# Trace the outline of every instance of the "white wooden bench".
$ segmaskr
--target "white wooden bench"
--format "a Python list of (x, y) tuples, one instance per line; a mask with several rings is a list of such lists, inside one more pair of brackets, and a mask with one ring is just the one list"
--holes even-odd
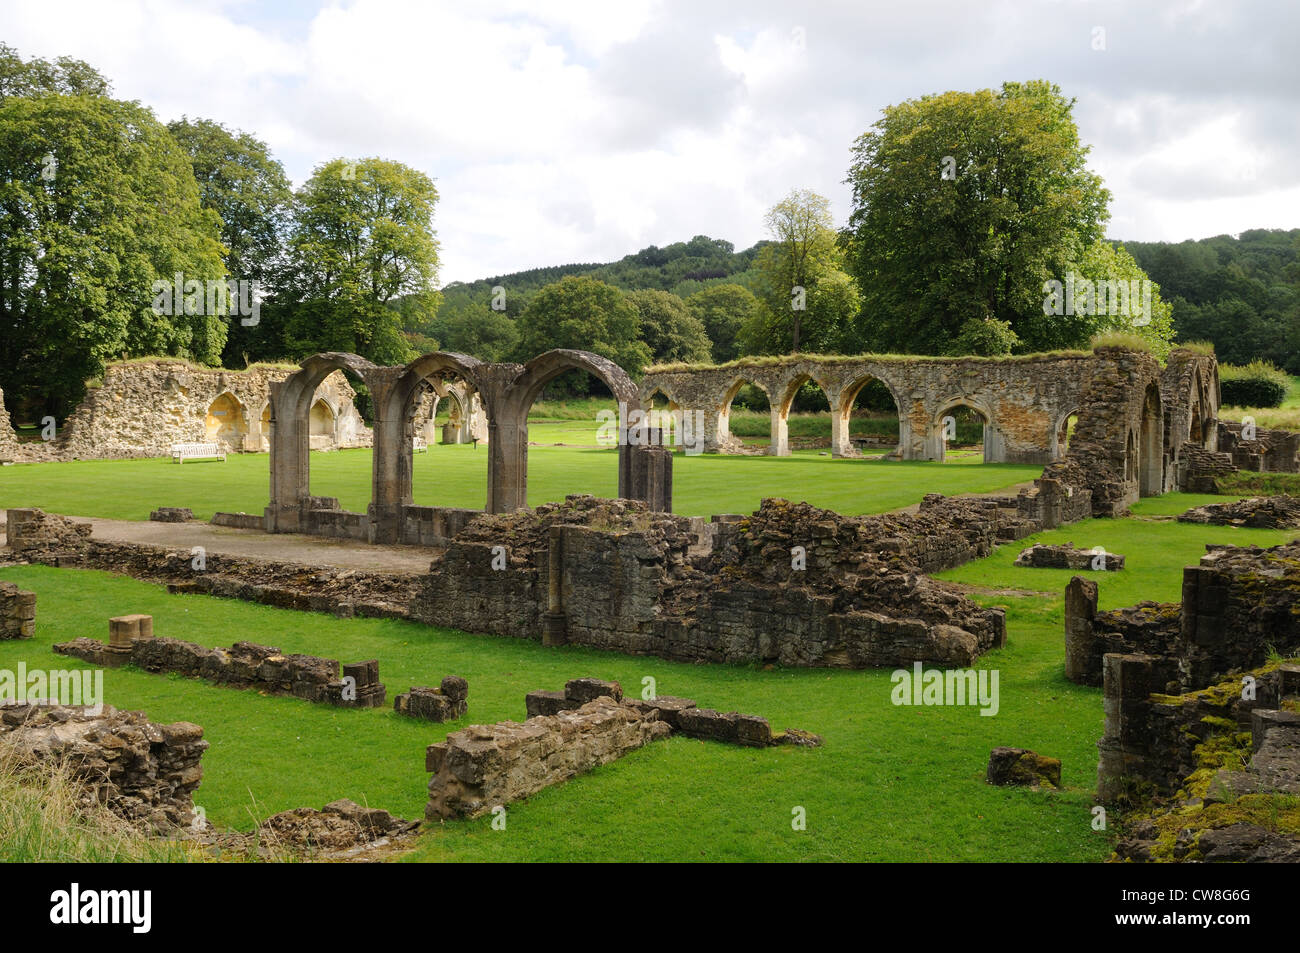
[(412, 445), (413, 452), (427, 452), (428, 448), (426, 438), (419, 436), (413, 436)]
[(192, 442), (174, 444), (171, 448), (171, 455), (173, 462), (181, 464), (188, 459), (218, 459), (225, 463), (226, 455), (220, 444)]

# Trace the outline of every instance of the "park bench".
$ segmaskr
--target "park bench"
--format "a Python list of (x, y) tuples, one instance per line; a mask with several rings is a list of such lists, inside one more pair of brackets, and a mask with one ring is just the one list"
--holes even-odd
[(171, 446), (171, 459), (176, 463), (181, 464), (188, 459), (220, 459), (223, 463), (226, 458), (226, 453), (219, 444), (215, 443), (179, 443)]
[(427, 452), (428, 449), (425, 437), (415, 436), (412, 441), (412, 446), (413, 452)]

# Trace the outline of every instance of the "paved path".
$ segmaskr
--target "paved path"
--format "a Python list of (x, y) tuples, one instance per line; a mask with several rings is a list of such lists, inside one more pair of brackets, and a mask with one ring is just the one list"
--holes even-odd
[(425, 547), (372, 545), (354, 541), (295, 534), (268, 534), (260, 531), (217, 526), (205, 522), (169, 523), (150, 521), (127, 521), (96, 518), (71, 517), (94, 524), (93, 539), (174, 548), (204, 547), (207, 552), (258, 559), (276, 560), (363, 570), (419, 574), (427, 573), (432, 556), (440, 550)]

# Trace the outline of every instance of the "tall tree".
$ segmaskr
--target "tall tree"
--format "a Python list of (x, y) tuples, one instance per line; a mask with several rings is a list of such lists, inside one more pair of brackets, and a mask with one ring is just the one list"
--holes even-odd
[(402, 332), (403, 316), (387, 302), (401, 295), (431, 319), (437, 308), (438, 243), (431, 221), (439, 194), (429, 176), (392, 160), (369, 158), (357, 161), (337, 159), (321, 164), (296, 195), (288, 251), (289, 262), (271, 317), (283, 321), (286, 350), (295, 356), (323, 349), (355, 352), (378, 363), (399, 363), (412, 356)]
[(690, 311), (678, 296), (664, 291), (649, 289), (626, 293), (626, 298), (638, 310), (640, 317), (640, 336), (650, 351), (654, 363), (692, 363), (707, 362), (710, 358), (710, 342), (703, 325)]
[(217, 214), (202, 208), (189, 161), (166, 128), (144, 107), (95, 95), (9, 95), (0, 107), (0, 381), (8, 399), (27, 398), (62, 418), (80, 398), (85, 380), (101, 373), (105, 361), (125, 356), (167, 354), (217, 364), (226, 336), (226, 320), (218, 309), (207, 307), (206, 295), (156, 308), (155, 280), (171, 286), (177, 272), (187, 281), (220, 280), (223, 275)]
[(755, 265), (761, 277), (762, 297), (771, 312), (768, 324), (788, 328), (789, 351), (796, 352), (806, 346), (804, 328), (808, 299), (819, 279), (838, 268), (839, 259), (828, 199), (810, 190), (794, 190), (766, 213), (764, 224), (774, 241), (760, 249)]
[(843, 237), (848, 250), (847, 267), (866, 296), (864, 313), (870, 316), (869, 334), (877, 349), (944, 354), (971, 318), (1006, 321), (1025, 350), (1081, 345), (1086, 342), (1089, 322), (1065, 317), (1043, 322), (1043, 283), (1064, 278), (1102, 236), (1110, 194), (1084, 164), (1089, 150), (1080, 141), (1072, 113), (1074, 103), (1047, 81), (1004, 84), (1000, 91), (950, 92), (907, 101), (887, 108), (882, 119), (855, 143), (848, 180), (853, 190), (853, 209)]
[(744, 286), (728, 283), (710, 286), (697, 292), (686, 299), (687, 308), (703, 325), (706, 333), (711, 342), (711, 357), (714, 363), (725, 363), (738, 357), (737, 336), (742, 326), (753, 320), (756, 312), (760, 306), (758, 299)]
[[(264, 294), (272, 294), (275, 276), (283, 269), (283, 249), (292, 195), (290, 183), (281, 164), (272, 158), (267, 144), (248, 134), (231, 130), (211, 120), (182, 118), (169, 124), (168, 129), (189, 156), (199, 188), (202, 206), (220, 215), (223, 257), (229, 279), (254, 283)], [(278, 356), (261, 321), (231, 320), (224, 356), (226, 366), (240, 366), (245, 355), (252, 359)]]
[(552, 348), (571, 348), (588, 350), (606, 357), (623, 367), (629, 374), (638, 375), (651, 360), (650, 350), (640, 338), (640, 313), (619, 289), (586, 276), (566, 276), (559, 281), (543, 287), (531, 298), (520, 321), (522, 334), (517, 354), (520, 359), (527, 359)]
[(0, 42), (0, 103), (11, 97), (28, 97), (51, 93), (67, 95), (84, 95), (108, 97), (112, 91), (109, 81), (91, 66), (83, 61), (68, 57), (60, 57), (52, 61), (36, 58), (24, 61), (16, 49)]

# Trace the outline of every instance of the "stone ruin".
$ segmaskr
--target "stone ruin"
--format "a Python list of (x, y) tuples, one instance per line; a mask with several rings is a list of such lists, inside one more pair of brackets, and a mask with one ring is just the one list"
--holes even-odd
[(210, 649), (195, 643), (153, 635), (152, 616), (130, 615), (110, 619), (110, 641), (106, 643), (83, 637), (53, 645), (53, 651), (107, 668), (128, 664), (152, 673), (175, 673), (237, 688), (245, 688), (343, 707), (381, 707), (385, 700), (385, 686), (378, 681), (378, 662), (371, 660), (343, 665), (343, 679), (339, 679), (339, 661), (300, 654), (283, 654), (277, 648), (241, 641), (226, 649)]
[(1134, 607), (1098, 612), (1096, 583), (1075, 576), (1067, 588), (1065, 609), (1066, 677), (1081, 684), (1102, 684), (1103, 657), (1109, 653), (1142, 654), (1168, 659), (1177, 673), (1167, 690), (1188, 691), (1203, 687), (1219, 676), (1265, 664), (1271, 651), (1300, 655), (1300, 617), (1294, 610), (1300, 585), (1300, 541), (1265, 549), (1210, 544), (1198, 565), (1183, 569), (1182, 603), (1160, 604), (1147, 602)]
[(1124, 567), (1125, 559), (1124, 555), (1094, 550), (1077, 549), (1072, 542), (1062, 545), (1038, 544), (1021, 551), (1013, 564), (1018, 567), (1109, 571), (1121, 571)]
[(21, 589), (13, 584), (0, 581), (0, 640), (28, 639), (33, 637), (35, 630), (36, 606), (36, 593)]
[(64, 765), (82, 786), (84, 804), (100, 803), (116, 814), (151, 831), (166, 834), (191, 825), (193, 818), (193, 793), (202, 779), (201, 755), (209, 746), (199, 726), (185, 722), (162, 724), (150, 722), (142, 712), (120, 711), (110, 706), (55, 706), (39, 704), (0, 705), (0, 746), (17, 756), (20, 763)]
[(1000, 746), (992, 750), (986, 772), (987, 783), (1000, 786), (1020, 786), (1061, 788), (1061, 763), (1059, 759), (1043, 756), (1031, 750), (1016, 747)]
[(526, 698), (528, 717), (523, 723), (508, 721), (489, 726), (477, 725), (452, 734), (426, 750), (426, 768), (432, 775), (425, 817), (431, 821), (461, 817), (477, 817), (618, 758), (652, 741), (675, 734), (751, 747), (765, 747), (782, 744), (809, 747), (821, 746), (821, 737), (794, 728), (774, 736), (766, 718), (697, 708), (694, 701), (666, 696), (649, 700), (624, 698), (619, 683), (583, 677), (567, 682), (564, 692), (531, 691)]
[(430, 799), (426, 807), (426, 818), (431, 821), (461, 817), (476, 817), (609, 762), (656, 739), (667, 737), (671, 729), (652, 713), (642, 713), (604, 696), (575, 709), (548, 716), (538, 716), (521, 723), (505, 722), (489, 726), (474, 726), (449, 734), (443, 742), (428, 746), (425, 769), (434, 775), (429, 784)]
[(694, 700), (672, 696), (658, 696), (652, 699), (633, 699), (624, 697), (620, 683), (590, 678), (579, 678), (568, 681), (561, 692), (540, 690), (529, 692), (525, 698), (526, 716), (530, 718), (575, 710), (599, 697), (608, 697), (645, 714), (653, 712), (675, 732), (690, 737), (752, 747), (763, 747), (785, 744), (817, 748), (822, 742), (819, 736), (797, 729), (774, 734), (767, 719), (758, 716), (732, 712), (720, 713), (711, 709), (700, 709)]
[(445, 676), (438, 688), (424, 687), (412, 687), (408, 692), (399, 694), (394, 698), (394, 708), (397, 713), (420, 719), (436, 722), (452, 721), (464, 716), (467, 712), (468, 682), (457, 676)]
[(180, 523), (192, 521), (194, 517), (191, 508), (173, 507), (161, 507), (150, 512), (150, 520), (160, 522), (171, 522)]
[(927, 498), (918, 514), (848, 518), (807, 505), (768, 499), (748, 518), (723, 517), (710, 523), (650, 511), (641, 503), (575, 496), (512, 515), (479, 517), (434, 562), (411, 608), (411, 619), (472, 631), (539, 639), (546, 644), (574, 644), (681, 660), (721, 662), (771, 662), (794, 666), (864, 667), (922, 662), (963, 666), (1006, 640), (1003, 611), (983, 608), (925, 575), (988, 554), (999, 540), (1024, 535), (1036, 527), (992, 501)]
[[(270, 449), (271, 385), (295, 372), (292, 366), (255, 365), (242, 371), (203, 367), (170, 357), (108, 364), (100, 383), (88, 387), (85, 397), (51, 441), (18, 443), (0, 398), (0, 458), (24, 462), (81, 459), (111, 459), (168, 456), (172, 444), (190, 442), (218, 443), (228, 452), (266, 452)], [(354, 405), (355, 392), (341, 372), (322, 379), (308, 410), (310, 448), (320, 450), (370, 446), (371, 434)]]
[(1106, 728), (1099, 744), (1098, 797), (1106, 804), (1139, 805), (1116, 852), (1122, 860), (1300, 860), (1300, 825), (1289, 831), (1258, 826), (1259, 811), (1276, 813), (1275, 797), (1300, 794), (1300, 665), (1274, 659), (1300, 655), (1300, 619), (1294, 611), (1300, 579), (1300, 542), (1265, 549), (1211, 545), (1199, 565), (1184, 569), (1182, 604), (1146, 603), (1105, 613), (1097, 612), (1096, 583), (1075, 576), (1066, 592), (1066, 676), (1076, 682), (1102, 685)]
[(1237, 501), (1193, 507), (1177, 517), (1178, 522), (1270, 529), (1291, 529), (1300, 528), (1300, 499), (1290, 496), (1279, 496), (1250, 498)]

